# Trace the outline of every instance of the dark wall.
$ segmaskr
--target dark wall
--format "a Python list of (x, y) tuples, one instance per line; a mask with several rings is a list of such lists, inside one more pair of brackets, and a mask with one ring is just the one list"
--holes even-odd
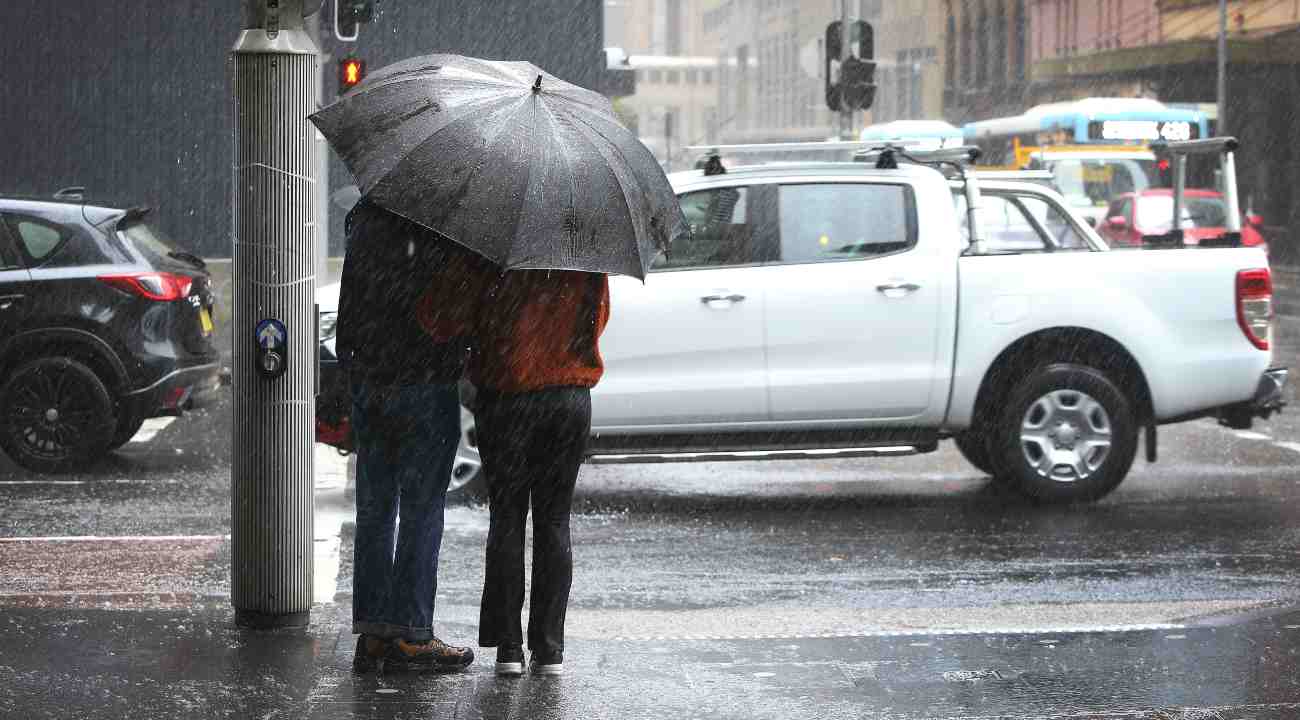
[[(0, 21), (6, 36), (0, 51), (4, 93), (0, 103), (0, 193), (46, 195), (65, 185), (86, 185), (89, 197), (158, 208), (158, 221), (172, 236), (202, 256), (229, 257), (232, 114), (230, 51), (240, 31), (240, 0), (4, 0)], [(533, 61), (555, 74), (587, 87), (597, 87), (602, 66), (602, 0), (381, 0), (379, 15), (357, 42), (341, 49), (330, 33), (321, 43), (322, 51), (335, 58), (352, 52), (365, 59), (371, 69), (419, 53), (450, 52)], [(326, 102), (335, 97), (336, 73), (332, 59), (324, 64)], [(331, 246), (337, 250), (342, 211), (331, 207)], [(336, 161), (331, 172), (331, 188), (351, 183)], [(330, 28), (329, 0), (321, 26)]]

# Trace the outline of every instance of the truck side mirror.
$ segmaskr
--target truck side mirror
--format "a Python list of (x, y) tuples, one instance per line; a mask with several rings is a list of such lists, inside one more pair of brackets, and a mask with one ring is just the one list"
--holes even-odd
[(1107, 219), (1107, 226), (1113, 230), (1125, 230), (1128, 226), (1127, 218), (1121, 215), (1119, 216), (1112, 216)]

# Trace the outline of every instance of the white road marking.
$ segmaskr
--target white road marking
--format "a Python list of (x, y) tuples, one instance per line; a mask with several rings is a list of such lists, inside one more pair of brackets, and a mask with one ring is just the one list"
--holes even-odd
[(196, 542), (220, 540), (228, 540), (232, 537), (228, 535), (148, 535), (126, 536), (60, 536), (38, 537), (6, 537), (0, 538), (0, 543), (70, 542), (184, 542), (189, 541)]
[(143, 443), (152, 440), (156, 435), (175, 421), (177, 417), (171, 416), (165, 416), (163, 417), (151, 418), (145, 421), (141, 428), (131, 440), (130, 443)]
[(1266, 434), (1250, 431), (1240, 430), (1233, 433), (1240, 438), (1250, 440), (1260, 440), (1271, 441), (1272, 437)]
[(1295, 452), (1300, 453), (1300, 443), (1287, 441), (1277, 441), (1275, 445)]
[(78, 485), (87, 484), (88, 481), (49, 480), (25, 480), (23, 481), (0, 481), (0, 485), (10, 486), (11, 485)]

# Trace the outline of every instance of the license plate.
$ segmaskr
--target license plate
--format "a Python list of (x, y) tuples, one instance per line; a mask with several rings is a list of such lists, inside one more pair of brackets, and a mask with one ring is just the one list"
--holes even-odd
[(204, 336), (211, 334), (214, 327), (209, 310), (204, 308), (200, 310), (200, 319), (203, 330)]

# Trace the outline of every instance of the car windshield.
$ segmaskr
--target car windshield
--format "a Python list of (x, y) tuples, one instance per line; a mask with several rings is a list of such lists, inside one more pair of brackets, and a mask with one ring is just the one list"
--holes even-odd
[[(1181, 214), (1182, 229), (1223, 227), (1227, 224), (1224, 204), (1221, 197), (1185, 197)], [(1145, 230), (1167, 231), (1172, 224), (1173, 206), (1173, 196), (1142, 197), (1137, 207), (1137, 225)]]
[(1081, 159), (1072, 158), (1046, 161), (1044, 166), (1053, 173), (1055, 186), (1073, 207), (1081, 208), (1094, 207), (1104, 207), (1115, 197), (1124, 193), (1141, 191), (1149, 188), (1156, 173), (1155, 161), (1147, 159)]

